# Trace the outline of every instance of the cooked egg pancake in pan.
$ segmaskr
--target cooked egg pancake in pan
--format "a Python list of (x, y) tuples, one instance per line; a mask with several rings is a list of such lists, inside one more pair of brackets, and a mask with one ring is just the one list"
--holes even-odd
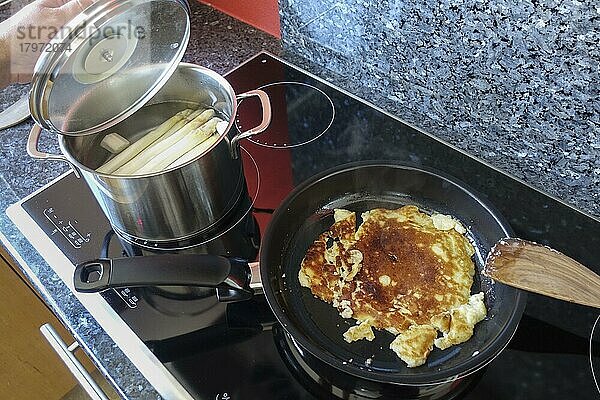
[(468, 340), (472, 335), (474, 325), (486, 316), (483, 294), (470, 295), (475, 270), (473, 260), (474, 249), (465, 235), (466, 229), (452, 217), (440, 214), (429, 215), (420, 211), (416, 206), (405, 206), (396, 210), (374, 209), (363, 213), (361, 226), (356, 231), (356, 214), (345, 210), (335, 210), (335, 223), (310, 246), (301, 264), (299, 278), (301, 285), (310, 289), (313, 295), (333, 305), (343, 318), (354, 318), (357, 323), (344, 334), (344, 339), (349, 342), (362, 339), (374, 340), (373, 328), (384, 329), (398, 336), (389, 346), (409, 367), (422, 366), (434, 345), (442, 349)]

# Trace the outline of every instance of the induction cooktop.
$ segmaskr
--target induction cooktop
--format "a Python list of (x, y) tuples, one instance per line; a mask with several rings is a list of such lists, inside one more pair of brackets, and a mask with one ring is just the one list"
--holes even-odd
[[(293, 188), (308, 177), (334, 166), (357, 160), (391, 160), (438, 169), (463, 181), (487, 198), (508, 220), (518, 236), (552, 246), (600, 272), (600, 221), (577, 210), (480, 161), (385, 112), (270, 54), (263, 51), (226, 75), (237, 94), (260, 87), (271, 97), (273, 112), (272, 124), (265, 133), (244, 141), (242, 153), (251, 205), (232, 226), (251, 217), (263, 234), (273, 211)], [(248, 302), (219, 304), (213, 295), (187, 302), (153, 294), (141, 288), (124, 288), (91, 295), (76, 294), (78, 298), (164, 398), (231, 399), (305, 399), (354, 398), (334, 383), (320, 379), (319, 373), (298, 358), (297, 350), (278, 324), (261, 294)], [(464, 399), (596, 399), (598, 395), (593, 366), (600, 362), (598, 352), (590, 353), (590, 333), (598, 314), (596, 310), (531, 294), (520, 325), (508, 348), (455, 395)], [(72, 290), (71, 278), (75, 264), (98, 257), (111, 227), (86, 185), (70, 172), (8, 209), (9, 216)], [(236, 126), (241, 131), (259, 124), (259, 103), (247, 98), (240, 103)], [(122, 256), (123, 248), (113, 239), (105, 252), (111, 257)], [(373, 391), (364, 394), (365, 398), (381, 398), (386, 395)], [(334, 378), (350, 382), (355, 378), (342, 376)]]

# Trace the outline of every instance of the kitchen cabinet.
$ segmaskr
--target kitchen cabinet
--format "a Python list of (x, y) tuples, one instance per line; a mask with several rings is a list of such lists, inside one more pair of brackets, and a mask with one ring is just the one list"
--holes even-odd
[[(50, 323), (66, 343), (74, 342), (71, 336), (29, 285), (28, 281), (14, 265), (4, 248), (0, 248), (0, 335), (1, 339), (0, 352), (0, 399), (61, 399), (70, 392), (66, 398), (84, 399), (86, 397), (70, 397), (76, 390), (77, 382), (39, 331), (39, 327), (46, 323)], [(88, 370), (95, 369), (89, 360), (82, 360)]]

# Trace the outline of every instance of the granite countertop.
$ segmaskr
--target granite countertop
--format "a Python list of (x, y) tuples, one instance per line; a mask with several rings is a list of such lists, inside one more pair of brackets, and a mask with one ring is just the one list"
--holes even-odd
[[(6, 208), (49, 182), (67, 170), (67, 165), (57, 162), (45, 162), (31, 159), (26, 152), (26, 140), (33, 121), (29, 120), (15, 127), (0, 132), (0, 192), (0, 232), (2, 241), (45, 300), (58, 317), (68, 328), (97, 366), (125, 399), (145, 399), (160, 398), (157, 393), (69, 290), (38, 253), (16, 228), (4, 212)], [(192, 3), (191, 36), (184, 60), (210, 68), (220, 73), (225, 73), (262, 50), (279, 53), (280, 45), (277, 39), (205, 5)], [(0, 91), (0, 110), (4, 109), (28, 91), (28, 85), (15, 85)], [(42, 149), (58, 153), (57, 139), (47, 134), (42, 137)], [(0, 21), (12, 15), (10, 6), (0, 7)]]
[(600, 39), (598, 2), (541, 0), (535, 1), (501, 0), (422, 1), (418, 0), (383, 1), (329, 0), (314, 2), (279, 0), (283, 49), (299, 56), (292, 62), (305, 68), (304, 59), (327, 68), (311, 68), (311, 72), (381, 107), (406, 121), (568, 203), (595, 216), (600, 216), (600, 115), (599, 77)]

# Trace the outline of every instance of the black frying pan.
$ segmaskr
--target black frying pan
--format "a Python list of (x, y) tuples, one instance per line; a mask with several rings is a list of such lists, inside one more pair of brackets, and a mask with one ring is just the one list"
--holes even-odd
[[(380, 382), (416, 386), (437, 384), (454, 380), (482, 368), (504, 349), (516, 330), (525, 305), (525, 294), (513, 288), (495, 283), (481, 274), (483, 261), (493, 244), (512, 233), (506, 221), (489, 205), (463, 184), (437, 172), (385, 162), (362, 162), (347, 165), (319, 174), (297, 187), (277, 209), (269, 225), (260, 250), (260, 272), (264, 294), (277, 319), (298, 345), (322, 361), (344, 372), (365, 379)], [(309, 290), (300, 286), (298, 276), (300, 263), (309, 245), (333, 224), (333, 208), (344, 208), (359, 213), (374, 208), (396, 208), (411, 203), (426, 211), (435, 211), (453, 215), (465, 225), (476, 249), (475, 260), (477, 270), (472, 292), (484, 291), (488, 317), (476, 325), (473, 337), (466, 342), (443, 351), (434, 349), (423, 366), (409, 369), (388, 347), (394, 336), (377, 330), (375, 340), (346, 343), (341, 336), (355, 320), (341, 318), (332, 306), (312, 296)], [(221, 300), (243, 300), (250, 296), (250, 269), (239, 260), (207, 255), (174, 255), (139, 257), (109, 260), (97, 260), (79, 265), (74, 275), (75, 287), (78, 291), (93, 292), (113, 287), (130, 286), (183, 285), (215, 287)]]

